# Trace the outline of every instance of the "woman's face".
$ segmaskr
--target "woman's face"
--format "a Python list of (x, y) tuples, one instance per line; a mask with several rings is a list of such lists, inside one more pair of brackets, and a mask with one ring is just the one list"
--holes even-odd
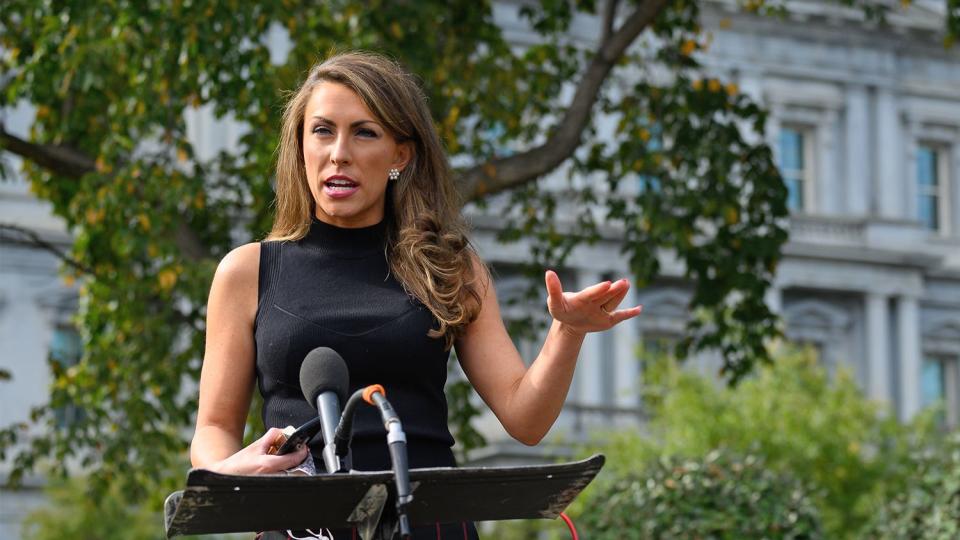
[(411, 152), (409, 145), (398, 143), (375, 118), (355, 92), (343, 85), (332, 82), (323, 82), (316, 87), (305, 108), (302, 139), (304, 164), (310, 191), (314, 200), (316, 218), (332, 225), (351, 228), (373, 225), (383, 220), (389, 169), (394, 168), (402, 170), (409, 161)]

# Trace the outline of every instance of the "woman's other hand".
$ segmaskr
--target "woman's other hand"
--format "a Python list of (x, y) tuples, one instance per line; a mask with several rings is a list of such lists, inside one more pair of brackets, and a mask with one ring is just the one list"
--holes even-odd
[(293, 468), (303, 462), (309, 452), (308, 446), (304, 445), (295, 451), (284, 455), (274, 455), (269, 452), (278, 447), (286, 440), (283, 431), (277, 428), (270, 428), (261, 438), (227, 458), (213, 465), (210, 469), (215, 472), (223, 474), (246, 475), (273, 474)]
[(613, 282), (607, 281), (596, 284), (577, 292), (564, 292), (558, 276), (553, 270), (547, 270), (545, 277), (546, 288), (548, 293), (547, 306), (552, 317), (563, 325), (563, 329), (574, 334), (581, 334), (606, 330), (623, 321), (639, 315), (643, 306), (638, 306), (626, 309), (617, 309), (631, 286), (626, 278)]

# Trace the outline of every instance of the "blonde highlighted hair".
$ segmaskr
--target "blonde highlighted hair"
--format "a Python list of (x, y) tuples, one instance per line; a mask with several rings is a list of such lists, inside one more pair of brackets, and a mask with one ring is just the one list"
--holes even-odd
[(394, 61), (370, 52), (349, 52), (335, 55), (313, 67), (305, 80), (286, 105), (283, 116), (276, 173), (276, 215), (268, 240), (300, 240), (308, 233), (316, 206), (309, 189), (303, 158), (303, 131), (305, 108), (316, 87), (323, 82), (334, 82), (350, 88), (398, 143), (410, 143), (413, 148), (412, 157), (398, 179), (389, 183), (386, 205), (388, 259), (391, 270), (407, 291), (427, 307), (438, 321), (438, 327), (430, 330), (429, 336), (443, 338), (448, 349), (479, 313), (481, 297), (474, 264), (477, 259), (468, 241), (450, 168), (426, 104), (426, 99), (415, 79)]

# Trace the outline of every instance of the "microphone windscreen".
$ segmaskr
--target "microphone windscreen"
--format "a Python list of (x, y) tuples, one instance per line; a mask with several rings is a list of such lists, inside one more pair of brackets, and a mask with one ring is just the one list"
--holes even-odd
[(345, 362), (337, 352), (327, 347), (318, 347), (307, 354), (301, 366), (300, 373), (300, 382), (303, 395), (312, 406), (316, 407), (317, 398), (321, 393), (329, 391), (335, 392), (341, 405), (347, 400), (349, 388), (349, 373)]

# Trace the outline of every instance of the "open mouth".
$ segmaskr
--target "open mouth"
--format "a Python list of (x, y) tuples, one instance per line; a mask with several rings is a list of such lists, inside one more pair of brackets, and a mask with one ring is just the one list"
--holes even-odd
[(347, 192), (357, 188), (358, 184), (349, 180), (343, 179), (332, 179), (324, 182), (324, 185), (328, 190), (336, 192)]
[(340, 199), (350, 197), (359, 190), (359, 184), (348, 177), (341, 175), (334, 175), (323, 182), (323, 191), (327, 197), (334, 199)]

